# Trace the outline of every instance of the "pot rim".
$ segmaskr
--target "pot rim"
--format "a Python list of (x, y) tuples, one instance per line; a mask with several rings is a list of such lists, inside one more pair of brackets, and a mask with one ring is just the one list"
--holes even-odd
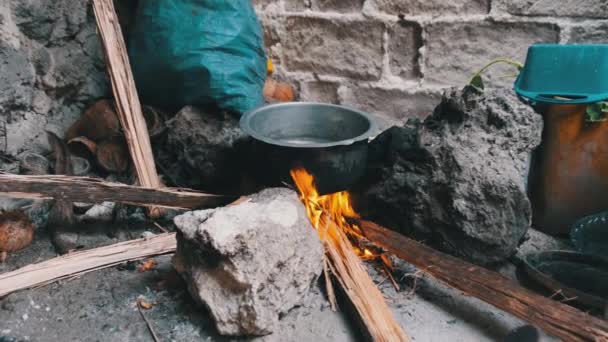
[[(240, 126), (242, 130), (255, 139), (273, 145), (297, 148), (320, 148), (351, 145), (357, 142), (369, 140), (377, 132), (377, 125), (369, 113), (347, 106), (317, 102), (284, 102), (261, 106), (247, 112), (240, 118)], [(282, 140), (270, 138), (260, 134), (251, 128), (250, 122), (253, 117), (260, 112), (269, 108), (276, 108), (284, 107), (289, 108), (303, 106), (311, 106), (309, 105), (337, 108), (352, 112), (366, 119), (369, 124), (369, 128), (361, 134), (352, 138), (333, 142), (323, 143), (310, 143), (304, 144), (287, 142)]]

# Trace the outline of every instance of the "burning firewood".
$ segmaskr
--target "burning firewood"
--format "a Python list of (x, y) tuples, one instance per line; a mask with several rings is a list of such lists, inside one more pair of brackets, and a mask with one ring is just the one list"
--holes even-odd
[(364, 255), (371, 252), (352, 245), (349, 237), (356, 239), (361, 236), (358, 228), (348, 223), (346, 217), (356, 217), (357, 215), (351, 205), (348, 193), (344, 192), (329, 195), (319, 196), (314, 184), (314, 178), (303, 169), (292, 170), (291, 175), (298, 188), (310, 219), (324, 245), (330, 269), (335, 276), (362, 319), (373, 341), (409, 341), (409, 338), (396, 321), (382, 294), (376, 286), (362, 264), (358, 255)]
[(395, 255), (419, 268), (423, 272), (429, 274), (438, 280), (449, 286), (460, 290), (495, 306), (543, 329), (548, 333), (567, 341), (608, 341), (608, 323), (560, 302), (536, 294), (519, 286), (510, 280), (497, 273), (437, 251), (399, 234), (368, 221), (356, 220), (367, 238)]

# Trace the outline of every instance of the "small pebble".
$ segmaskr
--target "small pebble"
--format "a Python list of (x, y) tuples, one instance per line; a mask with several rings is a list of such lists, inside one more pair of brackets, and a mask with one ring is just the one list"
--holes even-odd
[(23, 321), (27, 321), (29, 317), (27, 313), (25, 314), (23, 314), (22, 317)]
[(143, 231), (145, 232), (141, 233), (140, 237), (146, 239), (148, 239), (153, 237), (157, 234), (155, 234), (149, 231)]

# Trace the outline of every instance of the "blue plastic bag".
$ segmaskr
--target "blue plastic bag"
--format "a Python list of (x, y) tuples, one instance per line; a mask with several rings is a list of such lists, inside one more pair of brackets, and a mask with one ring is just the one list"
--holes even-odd
[(241, 114), (263, 103), (262, 92), (266, 75), (266, 57), (264, 51), (262, 30), (250, 0), (144, 0), (139, 2), (133, 29), (130, 38), (129, 54), (134, 76), (139, 93), (144, 103), (177, 110), (186, 105), (213, 106)]

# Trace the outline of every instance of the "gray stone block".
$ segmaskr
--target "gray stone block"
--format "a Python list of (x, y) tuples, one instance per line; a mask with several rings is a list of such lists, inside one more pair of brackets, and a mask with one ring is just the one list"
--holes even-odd
[[(268, 9), (273, 6), (277, 7), (280, 1), (278, 0), (252, 0), (255, 9), (259, 10), (263, 10)], [(287, 0), (288, 2), (291, 0)]]
[(517, 15), (536, 16), (553, 16), (560, 17), (564, 16), (577, 17), (602, 18), (608, 18), (608, 2), (605, 0), (579, 0), (575, 1), (535, 0), (508, 0), (506, 4), (507, 11), (511, 14)]
[(419, 56), (419, 50), (422, 45), (421, 30), (417, 24), (400, 22), (394, 25), (389, 31), (389, 49), (390, 69), (392, 74), (405, 78), (418, 78), (420, 74), (418, 62)]
[(490, 0), (453, 0), (449, 1), (441, 0), (374, 0), (374, 4), (377, 9), (387, 13), (396, 15), (400, 14), (411, 15), (430, 15), (459, 14), (484, 14), (489, 12), (490, 4)]
[(348, 12), (356, 12), (361, 11), (365, 0), (311, 0), (311, 7), (313, 10), (324, 11)]
[(608, 24), (600, 24), (598, 25), (589, 25), (573, 27), (571, 30), (570, 36), (567, 43), (587, 43), (604, 44), (608, 43)]
[(383, 55), (382, 40), (385, 27), (383, 23), (374, 21), (340, 21), (318, 18), (296, 17), (288, 17), (286, 21), (283, 42), (283, 51), (285, 64), (290, 71), (307, 71), (322, 74), (337, 75), (367, 80), (374, 80), (380, 77)]
[(286, 9), (284, 10), (297, 12), (298, 11), (303, 11), (310, 8), (311, 6), (310, 0), (285, 0), (284, 4), (285, 8)]
[(338, 85), (337, 83), (317, 81), (311, 82), (303, 82), (301, 85), (301, 92), (300, 96), (302, 101), (309, 101), (327, 103), (338, 103), (338, 92), (337, 94)]
[[(539, 23), (506, 23), (487, 21), (482, 22), (450, 23), (435, 23), (426, 27), (425, 81), (437, 84), (446, 85), (461, 86), (467, 83), (475, 72), (492, 60), (498, 58), (509, 58), (524, 62), (528, 47), (536, 43), (555, 43), (559, 41), (559, 29), (556, 25)], [(497, 67), (489, 70), (484, 78), (490, 80), (489, 84), (509, 86), (514, 82), (514, 78), (500, 78), (506, 74), (513, 74), (517, 72), (512, 68)]]
[(428, 116), (439, 103), (441, 99), (441, 94), (430, 92), (425, 92), (411, 93), (396, 89), (386, 89), (374, 87), (352, 87), (344, 92), (342, 104), (365, 110), (376, 117), (381, 130), (388, 128), (390, 126), (405, 122), (409, 118), (417, 117), (422, 118)]

